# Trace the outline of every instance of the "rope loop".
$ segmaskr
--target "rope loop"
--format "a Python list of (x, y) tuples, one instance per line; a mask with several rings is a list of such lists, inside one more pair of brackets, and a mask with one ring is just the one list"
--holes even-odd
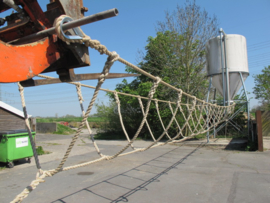
[[(55, 27), (55, 31), (57, 35), (59, 38), (60, 39), (68, 44), (73, 43), (83, 43), (83, 39), (85, 36), (85, 35), (81, 29), (82, 28), (78, 27), (72, 29), (76, 35), (75, 36), (65, 35), (64, 31), (62, 29), (62, 24), (69, 21), (72, 21), (72, 18), (66, 15), (62, 15), (55, 19), (53, 26)], [(81, 36), (78, 36), (79, 35)]]

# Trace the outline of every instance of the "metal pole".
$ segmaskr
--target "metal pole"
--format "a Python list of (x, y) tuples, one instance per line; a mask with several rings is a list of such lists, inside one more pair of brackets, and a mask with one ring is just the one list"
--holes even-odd
[[(115, 7), (114, 9), (112, 9), (105, 11), (92, 15), (79, 19), (63, 24), (62, 28), (64, 31), (69, 29), (98, 21), (112, 17), (117, 16), (119, 12), (118, 11)], [(56, 33), (55, 31), (55, 27), (53, 27), (48, 29), (47, 29), (21, 38), (10, 42), (8, 43), (19, 44), (25, 43), (31, 41), (36, 41), (48, 36)]]
[(226, 48), (226, 35), (224, 31), (223, 30), (224, 38), (224, 53), (225, 61), (224, 59), (225, 63), (226, 79), (226, 89), (227, 93), (226, 91), (227, 101), (227, 106), (231, 105), (230, 104), (230, 94), (229, 79), (229, 74), (227, 65), (227, 61)]
[(223, 36), (222, 35), (223, 30), (221, 27), (219, 31), (220, 33), (220, 41), (221, 53), (221, 57), (222, 73), (222, 78), (223, 94), (223, 106), (225, 106), (225, 82), (224, 67), (224, 53), (222, 39)]
[[(229, 79), (228, 70), (226, 58), (226, 33), (222, 30), (224, 29), (220, 28), (220, 36), (222, 32), (223, 33), (224, 43), (224, 63), (226, 74), (226, 92), (227, 102), (227, 106), (231, 105), (229, 103)], [(225, 137), (226, 139), (227, 129), (227, 123), (226, 121), (225, 132)], [(223, 97), (225, 97), (225, 92), (224, 88), (225, 88), (223, 85), (223, 95), (224, 93)], [(223, 52), (222, 42), (222, 38), (221, 41), (221, 49)], [(224, 77), (224, 69), (223, 71), (223, 75)], [(223, 82), (224, 82), (224, 78), (223, 77)], [(222, 84), (224, 85), (224, 83)], [(223, 58), (223, 55), (222, 56)], [(225, 107), (225, 104), (224, 105)]]
[[(249, 102), (248, 95), (246, 89), (242, 75), (242, 74), (243, 73), (239, 72), (242, 83), (242, 84), (244, 91), (245, 97), (246, 95), (247, 109), (248, 123), (247, 122), (248, 128), (248, 136), (249, 138), (250, 128), (250, 117)], [(252, 141), (254, 141), (254, 137), (252, 132)]]
[[(215, 116), (214, 119), (214, 128), (213, 135), (214, 133), (214, 138), (216, 138), (216, 129), (215, 120)], [(216, 99), (216, 89), (215, 87), (214, 94), (214, 102)]]
[(24, 11), (22, 9), (15, 4), (13, 0), (3, 0), (3, 4), (4, 3), (11, 8), (12, 8), (18, 12), (18, 13), (22, 13)]
[[(209, 82), (209, 86), (207, 96), (206, 101), (208, 104), (210, 91), (211, 89), (212, 81), (212, 77), (211, 75)], [(207, 143), (209, 143), (209, 123), (210, 119), (208, 117), (208, 109), (207, 112)]]

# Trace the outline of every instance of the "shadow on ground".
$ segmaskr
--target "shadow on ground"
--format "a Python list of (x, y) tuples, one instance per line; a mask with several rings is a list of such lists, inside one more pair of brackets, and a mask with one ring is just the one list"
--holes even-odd
[(243, 142), (243, 139), (241, 139), (233, 138), (229, 143), (224, 149), (225, 150), (231, 150), (244, 151), (248, 151), (246, 150), (247, 148), (247, 141)]
[[(149, 190), (146, 187), (155, 182), (160, 182), (159, 178), (164, 175), (168, 174), (170, 170), (177, 168), (178, 165), (183, 164), (184, 160), (185, 160), (204, 145), (200, 145), (182, 158), (176, 162), (168, 161), (168, 156), (171, 156), (180, 146), (164, 154), (149, 161), (129, 170), (117, 175), (90, 186), (82, 189), (71, 194), (52, 202), (55, 203), (63, 203), (70, 202), (70, 200), (75, 200), (82, 201), (78, 199), (83, 196), (90, 199), (95, 199), (104, 200), (108, 201), (112, 203), (121, 202), (129, 202), (128, 197), (140, 191), (145, 191)], [(108, 189), (114, 192), (107, 193)], [(164, 167), (164, 163), (169, 166)]]
[[(19, 165), (25, 164), (29, 164), (29, 161), (26, 159), (19, 159), (21, 160), (13, 161), (14, 165), (13, 167), (15, 167)], [(8, 163), (6, 163), (0, 162), (0, 168), (9, 168), (8, 165)]]

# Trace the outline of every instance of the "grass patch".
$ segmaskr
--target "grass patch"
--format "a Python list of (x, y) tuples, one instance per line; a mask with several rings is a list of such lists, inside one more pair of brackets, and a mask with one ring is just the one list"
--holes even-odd
[(66, 126), (59, 124), (57, 124), (57, 131), (53, 132), (53, 134), (57, 134), (68, 135), (75, 133), (76, 131)]
[(4, 167), (0, 166), (0, 171), (6, 169), (6, 166), (2, 166)]
[(50, 154), (52, 152), (46, 151), (44, 151), (42, 146), (38, 146), (36, 149), (38, 155)]
[(42, 146), (37, 146), (36, 150), (38, 155), (50, 154), (52, 152), (44, 151)]
[(82, 139), (81, 138), (81, 142), (85, 144), (87, 143)]
[(38, 146), (36, 149), (38, 155), (42, 155), (46, 153), (45, 152), (42, 147), (43, 146)]
[[(59, 118), (51, 117), (49, 118), (38, 118), (36, 119), (37, 123), (43, 123), (58, 122), (62, 121), (67, 122), (81, 122), (83, 118), (81, 117), (75, 117)], [(105, 120), (105, 118), (101, 117), (88, 117), (88, 122), (96, 122), (94, 123), (104, 122)]]
[(60, 145), (62, 144), (56, 143), (44, 143), (51, 146)]

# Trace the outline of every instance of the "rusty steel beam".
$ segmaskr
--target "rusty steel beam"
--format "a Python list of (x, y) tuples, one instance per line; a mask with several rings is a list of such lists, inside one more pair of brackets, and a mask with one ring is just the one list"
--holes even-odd
[[(62, 83), (64, 81), (62, 81), (58, 78), (55, 78), (51, 79), (41, 79), (35, 80), (31, 79), (24, 81), (20, 82), (23, 87), (30, 87), (43, 85), (52, 84)], [(65, 81), (67, 82), (71, 82), (87, 80), (92, 80), (97, 79), (100, 77), (100, 73), (94, 73), (90, 74), (76, 74), (72, 77), (72, 81)], [(111, 79), (127, 77), (135, 77), (140, 75), (141, 74), (136, 74), (118, 73), (109, 73), (107, 77), (106, 75), (106, 79)]]
[[(79, 19), (63, 24), (62, 28), (64, 31), (69, 29), (81, 26), (87, 24), (99, 21), (105, 19), (117, 16), (118, 15), (118, 11), (115, 7), (114, 9), (112, 9), (105, 11), (92, 15)], [(32, 34), (10, 42), (9, 43), (18, 45), (21, 44), (26, 43), (30, 41), (36, 41), (48, 36), (56, 33), (55, 31), (55, 27), (51, 27), (51, 28)]]

